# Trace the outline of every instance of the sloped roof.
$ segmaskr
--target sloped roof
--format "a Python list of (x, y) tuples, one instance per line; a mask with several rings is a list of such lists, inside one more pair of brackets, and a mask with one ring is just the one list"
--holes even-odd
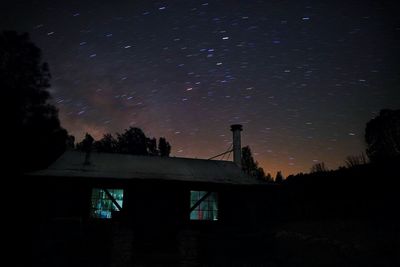
[(80, 177), (103, 178), (130, 179), (148, 179), (171, 180), (198, 182), (205, 182), (235, 184), (260, 184), (256, 179), (245, 174), (233, 162), (227, 161), (222, 161), (186, 158), (139, 156), (123, 154), (97, 153), (95, 152), (91, 153), (89, 165), (84, 165), (85, 153), (74, 151), (67, 151), (54, 163), (47, 169), (32, 173), (30, 175), (60, 177)]

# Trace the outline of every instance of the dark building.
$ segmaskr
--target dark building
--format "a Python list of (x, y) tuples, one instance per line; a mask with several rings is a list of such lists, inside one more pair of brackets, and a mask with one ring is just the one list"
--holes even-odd
[[(236, 163), (227, 161), (166, 157), (158, 157), (100, 153), (92, 152), (89, 158), (86, 153), (74, 151), (66, 151), (50, 168), (29, 174), (29, 179), (35, 182), (35, 193), (41, 196), (36, 211), (30, 211), (37, 215), (42, 234), (37, 238), (38, 246), (36, 261), (42, 264), (64, 261), (79, 262), (87, 266), (91, 264), (98, 266), (126, 266), (152, 263), (179, 265), (196, 264), (213, 254), (212, 244), (218, 244), (206, 240), (242, 227), (250, 227), (259, 221), (255, 204), (262, 202), (265, 196), (266, 184), (243, 173)], [(232, 128), (234, 139), (234, 159), (240, 164), (240, 136), (241, 126), (235, 125)]]

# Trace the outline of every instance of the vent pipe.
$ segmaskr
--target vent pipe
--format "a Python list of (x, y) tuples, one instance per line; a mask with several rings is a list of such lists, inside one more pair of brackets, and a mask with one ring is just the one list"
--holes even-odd
[(231, 125), (231, 130), (233, 133), (233, 158), (234, 164), (235, 162), (237, 166), (241, 167), (241, 137), (242, 125), (238, 124), (233, 124), (235, 125)]

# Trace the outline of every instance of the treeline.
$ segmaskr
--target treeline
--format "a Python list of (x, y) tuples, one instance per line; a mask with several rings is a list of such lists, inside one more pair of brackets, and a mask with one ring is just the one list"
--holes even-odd
[[(365, 130), (365, 136), (366, 152), (357, 155), (347, 156), (344, 161), (345, 165), (338, 168), (338, 170), (349, 169), (368, 164), (381, 165), (386, 165), (387, 162), (393, 163), (400, 159), (400, 110), (395, 110), (385, 109), (380, 111), (379, 115), (367, 122)], [(310, 170), (310, 173), (324, 173), (330, 171), (323, 161), (313, 165)], [(300, 173), (297, 176), (305, 174)]]
[(109, 133), (105, 134), (100, 140), (95, 140), (91, 135), (87, 133), (84, 139), (75, 146), (76, 150), (81, 151), (94, 151), (108, 153), (114, 153), (138, 155), (154, 156), (169, 157), (171, 150), (171, 145), (164, 137), (160, 137), (157, 144), (157, 139), (148, 137), (145, 134), (140, 128), (130, 127), (122, 133), (116, 133), (115, 137)]
[(269, 209), (270, 213), (265, 213), (265, 218), (259, 220), (268, 222), (272, 216), (280, 220), (295, 221), (344, 219), (349, 220), (367, 220), (377, 224), (383, 221), (400, 220), (397, 212), (400, 199), (398, 183), (398, 177), (400, 173), (400, 110), (382, 110), (379, 115), (367, 122), (365, 132), (366, 152), (355, 156), (349, 156), (344, 161), (344, 165), (334, 170), (329, 170), (323, 162), (313, 165), (309, 173), (300, 173), (288, 176), (285, 180), (281, 182), (282, 186), (276, 189), (274, 201), (276, 205)]
[(308, 184), (325, 183), (335, 183), (342, 182), (348, 184), (357, 184), (358, 182), (387, 181), (397, 176), (400, 171), (398, 167), (400, 164), (400, 110), (393, 110), (385, 109), (380, 111), (379, 115), (367, 122), (365, 130), (365, 134), (366, 152), (358, 155), (345, 157), (344, 165), (335, 170), (329, 170), (324, 162), (317, 163), (312, 166), (309, 173), (302, 173), (288, 176), (285, 183), (290, 184), (297, 184), (301, 182)]
[[(344, 169), (359, 169), (359, 166), (370, 165), (385, 167), (388, 163), (396, 165), (400, 162), (400, 110), (383, 109), (376, 117), (367, 122), (365, 130), (365, 140), (366, 148), (365, 153), (361, 153), (357, 155), (347, 156), (344, 161), (344, 165), (335, 170), (329, 170), (328, 166), (323, 162), (318, 162), (311, 166), (310, 173), (300, 173), (295, 175), (291, 175), (287, 177), (288, 182), (300, 178), (304, 181), (304, 177), (309, 177), (322, 176), (317, 174), (324, 174), (329, 173), (341, 176)], [(242, 170), (246, 173), (262, 181), (279, 183), (283, 183), (285, 179), (279, 170), (274, 179), (271, 174), (267, 173), (259, 166), (257, 161), (253, 157), (250, 147), (247, 146), (242, 148)]]
[(264, 169), (263, 168), (259, 166), (259, 164), (254, 158), (252, 154), (251, 148), (248, 146), (246, 146), (242, 148), (242, 152), (241, 165), (242, 171), (249, 175), (254, 177), (259, 180), (271, 183), (275, 182), (276, 183), (281, 183), (284, 179), (284, 178), (281, 171), (277, 172), (274, 179), (270, 173), (265, 173)]

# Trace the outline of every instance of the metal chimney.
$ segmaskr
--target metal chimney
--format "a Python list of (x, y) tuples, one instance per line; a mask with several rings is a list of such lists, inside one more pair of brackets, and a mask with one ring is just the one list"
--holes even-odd
[(231, 130), (233, 133), (233, 160), (240, 168), (241, 166), (241, 136), (240, 132), (242, 131), (242, 125), (238, 124), (233, 124), (235, 125), (231, 125)]

